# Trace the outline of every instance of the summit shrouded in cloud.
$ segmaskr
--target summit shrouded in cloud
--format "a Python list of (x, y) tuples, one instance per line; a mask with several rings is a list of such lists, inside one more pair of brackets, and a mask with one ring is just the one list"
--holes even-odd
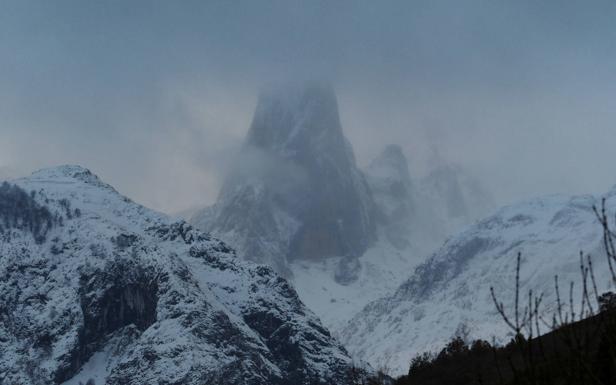
[[(423, 257), (457, 228), (477, 218), (471, 214), (478, 208), (474, 204), (476, 190), (469, 189), (461, 171), (435, 172), (427, 180), (412, 174), (404, 151), (399, 145), (387, 145), (365, 170), (358, 167), (351, 144), (345, 137), (339, 116), (337, 99), (334, 89), (330, 84), (317, 82), (293, 82), (267, 87), (260, 94), (254, 116), (244, 144), (236, 158), (215, 204), (193, 214), (191, 220), (194, 225), (233, 245), (241, 258), (270, 265), (294, 282), (300, 296), (334, 332), (338, 332), (345, 322), (365, 305), (394, 289)], [(449, 209), (447, 199), (456, 204)], [(475, 181), (477, 192), (482, 187)]]
[[(584, 247), (596, 253), (600, 234), (591, 208), (616, 180), (613, 157), (616, 146), (616, 1), (581, 1), (394, 0), (390, 1), (154, 1), (108, 2), (7, 0), (0, 3), (0, 334), (0, 383), (73, 385), (77, 383), (280, 384), (356, 383), (383, 365), (406, 373), (411, 354), (438, 350), (452, 336), (460, 334), (505, 341), (504, 327), (492, 327), (496, 319), (487, 288), (494, 286), (509, 294), (502, 280), (510, 278), (516, 250), (526, 254), (524, 286), (543, 291), (545, 278), (555, 273), (571, 279), (580, 269), (577, 261), (564, 260)], [(607, 208), (616, 209), (611, 190)]]
[(509, 1), (492, 3), (481, 0), (392, 1), (384, 3), (348, 1), (329, 2), (317, 1), (216, 2), (186, 1), (180, 5), (169, 2), (132, 1), (128, 3), (63, 1), (52, 6), (48, 2), (8, 0), (0, 5), (0, 170), (10, 170), (9, 176), (28, 175), (32, 170), (56, 164), (79, 163), (93, 168), (130, 197), (167, 214), (214, 203), (231, 160), (244, 140), (257, 103), (256, 91), (262, 83), (303, 79), (329, 79), (336, 86), (342, 123), (360, 165), (367, 165), (386, 144), (396, 143), (404, 149), (416, 174), (427, 174), (432, 148), (436, 146), (446, 162), (463, 165), (493, 193), (496, 203), (507, 203), (542, 193), (604, 191), (613, 183), (613, 173), (608, 166), (616, 132), (613, 128), (616, 75), (616, 4), (612, 1)]
[(358, 170), (352, 148), (343, 134), (339, 116), (336, 96), (331, 85), (311, 82), (267, 88), (260, 94), (252, 124), (237, 163), (222, 187), (217, 204), (194, 216), (193, 223), (225, 239), (232, 240), (244, 256), (251, 260), (268, 263), (282, 272), (288, 272), (288, 263), (294, 259), (321, 259), (334, 256), (360, 256), (375, 239), (374, 203), (363, 174)]

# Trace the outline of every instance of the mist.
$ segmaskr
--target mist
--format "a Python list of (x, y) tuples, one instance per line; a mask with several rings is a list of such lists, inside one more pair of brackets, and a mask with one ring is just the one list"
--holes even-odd
[(500, 205), (546, 193), (603, 193), (616, 182), (616, 174), (611, 167), (613, 150), (616, 145), (616, 4), (610, 1), (497, 1), (304, 2), (284, 1), (252, 2), (151, 2), (5, 1), (0, 8), (0, 179), (25, 175), (39, 168), (68, 163), (84, 165), (130, 198), (155, 209), (171, 213), (213, 203), (249, 128), (259, 88), (267, 82), (322, 78), (335, 84), (343, 127), (361, 166), (366, 164), (389, 142), (403, 146), (415, 176), (420, 176), (436, 164), (447, 162), (460, 164), (481, 180)]

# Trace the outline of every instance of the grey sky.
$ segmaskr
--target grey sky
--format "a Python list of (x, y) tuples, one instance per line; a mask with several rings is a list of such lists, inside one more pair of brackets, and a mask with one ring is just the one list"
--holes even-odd
[(226, 168), (249, 126), (259, 85), (270, 81), (300, 78), (330, 79), (337, 88), (344, 127), (362, 165), (388, 143), (399, 143), (404, 147), (416, 173), (421, 174), (439, 154), (442, 159), (464, 165), (483, 181), (501, 203), (549, 192), (602, 192), (616, 182), (616, 169), (612, 166), (616, 137), (616, 2), (610, 1), (423, 1), (186, 1), (178, 2), (162, 1), (0, 1), (0, 176), (25, 174), (37, 168), (64, 163), (78, 163), (90, 168), (131, 198), (159, 210), (174, 211), (213, 201)]

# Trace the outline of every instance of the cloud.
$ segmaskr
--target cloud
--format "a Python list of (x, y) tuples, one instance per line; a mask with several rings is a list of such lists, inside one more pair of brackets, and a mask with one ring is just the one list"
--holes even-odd
[(405, 148), (416, 174), (423, 174), (436, 158), (465, 165), (489, 187), (501, 203), (549, 192), (602, 191), (616, 182), (610, 163), (611, 144), (616, 142), (616, 112), (611, 103), (616, 97), (616, 26), (616, 4), (610, 1), (587, 2), (454, 0), (374, 2), (368, 1), (166, 2), (162, 1), (106, 2), (4, 2), (0, 14), (0, 56), (0, 165), (23, 174), (37, 168), (64, 163), (78, 163), (90, 168), (131, 198), (157, 209), (171, 212), (213, 201), (249, 126), (259, 86), (267, 82), (301, 78), (326, 78), (337, 87), (343, 124), (361, 163), (366, 163), (388, 143), (399, 143)]

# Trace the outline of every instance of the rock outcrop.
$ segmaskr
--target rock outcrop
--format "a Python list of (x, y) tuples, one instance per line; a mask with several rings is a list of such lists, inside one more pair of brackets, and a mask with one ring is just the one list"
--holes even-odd
[(347, 384), (351, 361), (346, 352), (299, 299), (294, 289), (270, 268), (241, 261), (227, 245), (195, 229), (184, 221), (175, 221), (130, 201), (87, 170), (75, 165), (38, 171), (28, 178), (11, 181), (0, 188), (0, 383), (14, 385), (86, 383), (90, 378), (97, 384), (172, 384), (181, 385), (214, 384)]
[(360, 256), (376, 239), (376, 225), (373, 200), (363, 174), (358, 170), (352, 149), (342, 131), (334, 89), (327, 85), (311, 83), (298, 86), (275, 87), (261, 93), (253, 120), (235, 171), (231, 173), (225, 182), (215, 206), (198, 213), (191, 220), (195, 225), (233, 244), (245, 258), (270, 265), (280, 272), (289, 274), (288, 263), (293, 260), (319, 260), (335, 256)]

